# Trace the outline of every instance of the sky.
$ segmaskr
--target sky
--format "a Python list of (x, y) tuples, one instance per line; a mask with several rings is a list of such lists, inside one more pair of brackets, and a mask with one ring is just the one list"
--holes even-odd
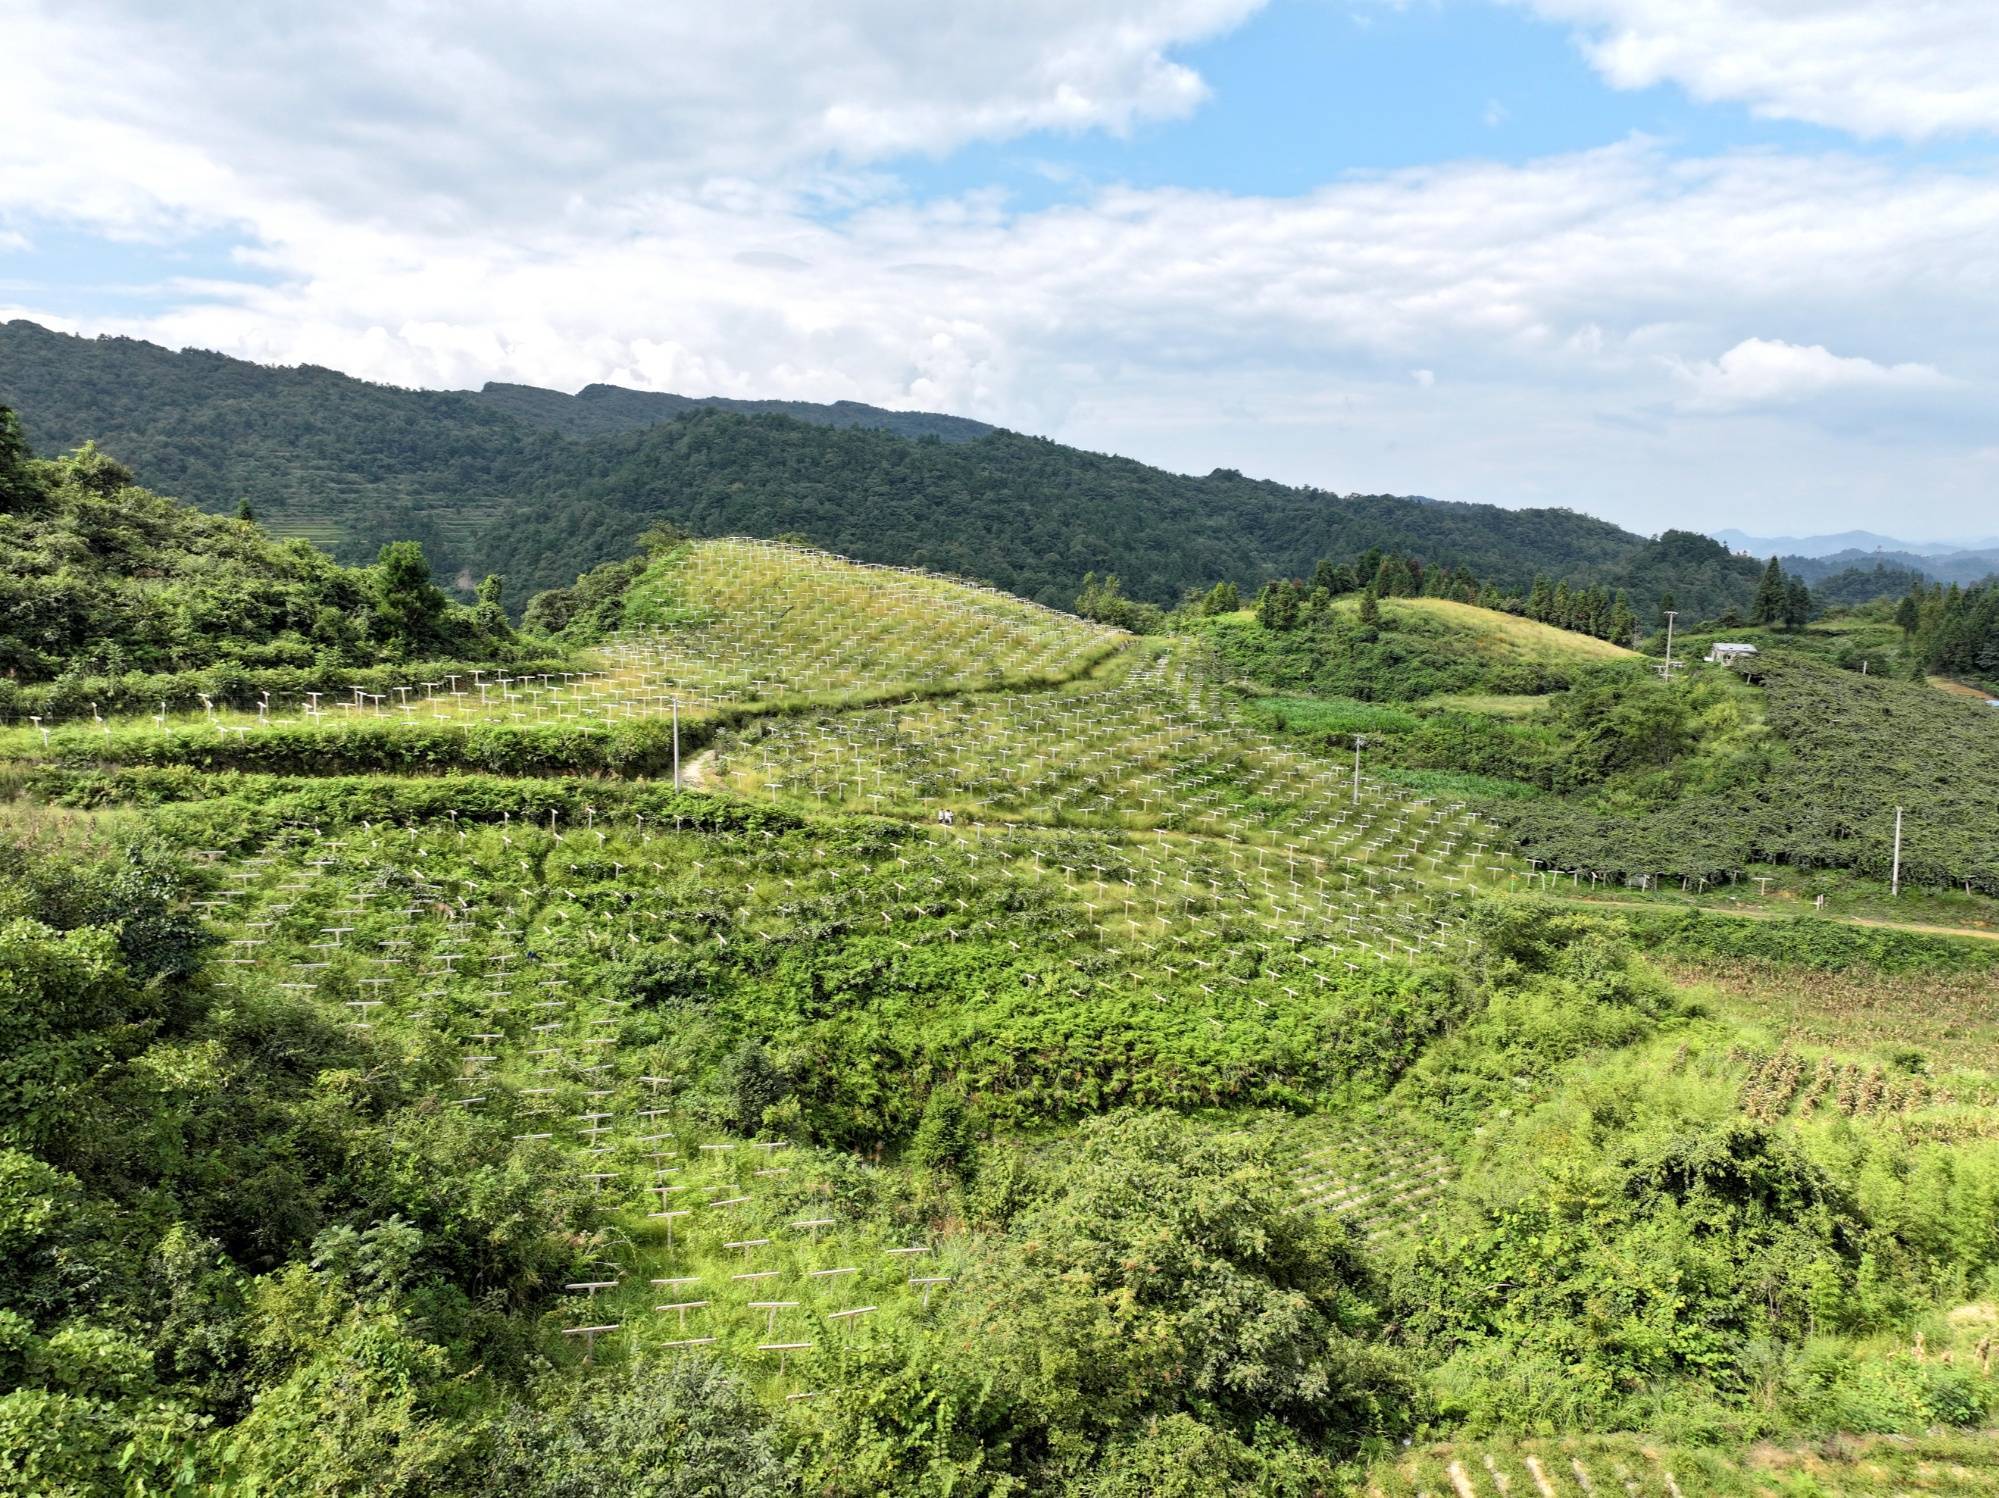
[(1799, 534), (1865, 527), (1919, 541), (1990, 535), (1999, 518), (1999, 3), (1965, 0), (741, 0), (727, 6), (352, 0), (349, 4), (0, 0), (12, 64), (0, 100), (0, 315), (433, 388), (512, 380), (573, 390), (594, 380), (689, 394), (867, 402), (956, 413), (1193, 473), (1220, 467), (1331, 489), (1578, 508), (1648, 533), (1672, 526)]

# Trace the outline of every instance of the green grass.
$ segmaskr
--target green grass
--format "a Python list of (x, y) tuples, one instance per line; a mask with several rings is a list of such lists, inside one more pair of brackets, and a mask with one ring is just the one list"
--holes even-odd
[(1458, 1442), (1425, 1447), (1379, 1463), (1369, 1471), (1362, 1491), (1371, 1498), (1584, 1498), (1588, 1495), (1626, 1494), (1641, 1498), (1903, 1498), (1908, 1495), (1966, 1498), (1999, 1494), (1999, 1431), (1968, 1431), (1914, 1436), (1841, 1436), (1817, 1443), (1769, 1443), (1726, 1450), (1676, 1444), (1636, 1435)]
[(1635, 658), (1635, 653), (1624, 646), (1507, 613), (1438, 597), (1385, 600), (1382, 605), (1385, 617), (1396, 624), (1413, 617), (1427, 617), (1475, 638), (1482, 652), (1497, 657), (1542, 661), (1593, 662)]
[(1546, 696), (1527, 694), (1468, 693), (1447, 693), (1425, 698), (1421, 705), (1426, 709), (1478, 714), (1506, 718), (1528, 717), (1541, 712), (1548, 706)]
[(1255, 711), (1269, 715), (1283, 731), (1296, 733), (1346, 735), (1412, 731), (1420, 721), (1415, 715), (1401, 708), (1351, 699), (1292, 696), (1263, 696), (1250, 699), (1249, 706)]

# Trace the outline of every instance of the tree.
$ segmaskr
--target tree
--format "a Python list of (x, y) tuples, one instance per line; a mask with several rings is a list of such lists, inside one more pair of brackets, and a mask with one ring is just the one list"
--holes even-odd
[(1354, 590), (1357, 585), (1354, 570), (1350, 565), (1335, 562), (1328, 558), (1321, 558), (1315, 566), (1311, 581), (1312, 589), (1323, 589), (1330, 595), (1335, 597)]
[(1235, 612), (1241, 608), (1239, 590), (1234, 582), (1225, 580), (1213, 585), (1201, 601), (1200, 612), (1207, 616), (1216, 616)]
[(766, 1111), (782, 1103), (791, 1092), (791, 1080), (772, 1059), (763, 1046), (754, 1040), (748, 1040), (722, 1062), (717, 1079), (726, 1112), (725, 1123), (743, 1134), (754, 1133), (762, 1128)]
[(511, 632), (503, 605), (503, 579), (497, 574), (489, 574), (479, 583), (475, 596), (474, 621), (477, 631), (489, 640), (501, 640), (510, 638)]
[(240, 521), (247, 522), (254, 522), (256, 518), (254, 510), (248, 498), (241, 498), (238, 502), (235, 513), (235, 518)]
[(1750, 618), (1751, 623), (1759, 625), (1772, 625), (1782, 620), (1785, 606), (1785, 579), (1778, 559), (1773, 556), (1769, 561), (1757, 589)]
[(1812, 605), (1809, 590), (1801, 578), (1793, 577), (1787, 581), (1782, 612), (1783, 622), (1786, 628), (1792, 631), (1802, 630), (1809, 619)]
[(1635, 640), (1638, 624), (1637, 618), (1624, 592), (1618, 591), (1611, 610), (1607, 638), (1619, 644), (1632, 644)]
[(1260, 595), (1258, 603), (1259, 620), (1266, 629), (1285, 630), (1296, 628), (1299, 612), (1299, 599), (1295, 588), (1289, 579), (1277, 579), (1267, 584)]
[(1410, 1388), (1396, 1353), (1367, 1339), (1379, 1322), (1364, 1261), (1340, 1231), (1288, 1208), (1282, 1178), (1249, 1147), (1170, 1114), (1121, 1112), (1086, 1121), (1048, 1199), (1013, 1223), (1005, 1241), (965, 1271), (965, 1306), (984, 1296), (1015, 1311), (984, 1334), (989, 1363), (1016, 1387), (1065, 1365), (1082, 1395), (1081, 1419), (1105, 1425), (1190, 1407), (1208, 1421), (1248, 1435), (1274, 1419), (1305, 1435), (1350, 1448), (1371, 1434), (1396, 1432), (1408, 1420)]
[(1894, 621), (1907, 637), (1913, 637), (1920, 623), (1920, 607), (1915, 588), (1898, 601), (1894, 616)]
[(1359, 622), (1364, 626), (1372, 628), (1379, 626), (1382, 617), (1377, 593), (1371, 585), (1363, 592), (1358, 612)]
[(1525, 607), (1526, 617), (1542, 622), (1553, 622), (1555, 599), (1553, 588), (1545, 576), (1535, 575)]
[(1296, 628), (1299, 619), (1300, 601), (1296, 586), (1289, 579), (1279, 579), (1266, 584), (1258, 599), (1258, 615), (1260, 624), (1267, 630), (1286, 631)]
[(40, 498), (41, 490), (30, 467), (31, 455), (17, 417), (11, 408), (0, 404), (0, 513), (12, 512), (30, 505)]
[(439, 638), (450, 604), (444, 592), (434, 584), (421, 544), (414, 541), (391, 542), (382, 548), (374, 569), (374, 618), (376, 634), (390, 649), (406, 656), (416, 654)]
[(1123, 593), (1119, 577), (1115, 574), (1107, 574), (1100, 578), (1093, 572), (1087, 572), (1075, 603), (1075, 611), (1079, 616), (1136, 633), (1155, 632), (1163, 623), (1163, 611), (1156, 605), (1129, 599)]

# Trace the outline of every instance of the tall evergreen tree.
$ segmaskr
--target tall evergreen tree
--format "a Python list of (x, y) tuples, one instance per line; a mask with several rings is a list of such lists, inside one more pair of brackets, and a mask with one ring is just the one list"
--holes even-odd
[(31, 505), (39, 495), (40, 489), (29, 466), (31, 455), (17, 416), (9, 407), (0, 404), (0, 512), (11, 512)]
[(374, 609), (376, 633), (385, 645), (404, 654), (417, 654), (437, 640), (450, 601), (435, 584), (421, 544), (414, 541), (391, 542), (382, 547), (374, 570)]
[(1634, 645), (1637, 633), (1638, 621), (1625, 593), (1619, 590), (1611, 609), (1607, 638), (1619, 644)]
[(1811, 599), (1807, 586), (1801, 578), (1791, 577), (1786, 583), (1784, 604), (1782, 612), (1785, 628), (1794, 631), (1802, 630), (1809, 619), (1811, 610)]
[(1756, 593), (1750, 618), (1752, 624), (1767, 625), (1778, 623), (1783, 618), (1785, 602), (1785, 578), (1777, 558), (1773, 556), (1766, 567)]

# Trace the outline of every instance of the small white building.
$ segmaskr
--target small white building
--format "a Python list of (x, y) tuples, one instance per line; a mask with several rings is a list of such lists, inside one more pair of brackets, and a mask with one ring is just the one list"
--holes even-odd
[(1752, 644), (1737, 642), (1715, 642), (1704, 658), (1707, 662), (1731, 666), (1740, 661), (1756, 657), (1758, 653), (1757, 647)]

